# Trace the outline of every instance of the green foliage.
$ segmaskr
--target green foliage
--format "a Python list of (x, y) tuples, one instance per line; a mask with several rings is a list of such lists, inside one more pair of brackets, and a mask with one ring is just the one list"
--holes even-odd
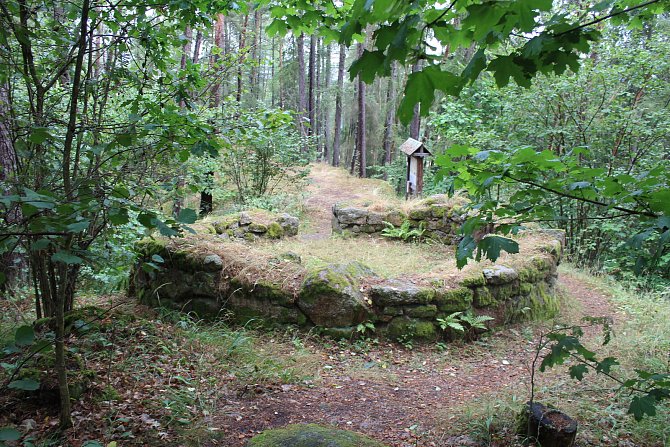
[(410, 228), (411, 222), (408, 220), (404, 220), (400, 227), (395, 227), (392, 223), (384, 221), (385, 228), (382, 230), (381, 235), (392, 239), (399, 239), (405, 241), (420, 240), (423, 236), (425, 230), (423, 221), (420, 223), (418, 228)]
[(450, 314), (442, 318), (437, 318), (438, 326), (444, 331), (452, 330), (463, 335), (466, 339), (471, 340), (475, 339), (478, 331), (484, 331), (489, 330), (485, 322), (495, 320), (491, 317), (486, 315), (476, 315), (470, 311), (466, 312), (459, 311)]
[(33, 391), (38, 390), (40, 386), (40, 382), (33, 377), (20, 378), (22, 368), (29, 366), (37, 359), (41, 356), (53, 350), (52, 340), (42, 337), (38, 338), (33, 327), (28, 325), (24, 325), (17, 328), (14, 333), (14, 342), (3, 347), (2, 351), (0, 366), (6, 376), (2, 387), (20, 391)]
[[(618, 359), (611, 357), (599, 358), (596, 353), (585, 347), (580, 339), (584, 335), (583, 326), (559, 326), (543, 335), (538, 344), (537, 356), (543, 348), (548, 349), (548, 353), (542, 359), (539, 370), (544, 371), (548, 368), (563, 364), (570, 360), (571, 365), (568, 369), (571, 378), (582, 381), (589, 371), (604, 375), (620, 385), (620, 387), (633, 395), (629, 405), (628, 411), (638, 422), (646, 416), (656, 416), (656, 407), (664, 400), (670, 399), (670, 373), (654, 373), (639, 369), (635, 369), (637, 377), (629, 379), (621, 379), (614, 375), (613, 368), (619, 364)], [(610, 321), (605, 318), (588, 318), (587, 321), (592, 325), (601, 325), (603, 332), (603, 345), (608, 344), (611, 339), (611, 330)]]

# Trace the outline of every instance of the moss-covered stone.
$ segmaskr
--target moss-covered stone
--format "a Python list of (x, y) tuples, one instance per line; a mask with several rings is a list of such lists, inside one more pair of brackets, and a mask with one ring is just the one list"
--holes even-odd
[(436, 336), (436, 330), (435, 326), (432, 322), (409, 318), (407, 317), (396, 317), (387, 325), (386, 332), (389, 338), (397, 340), (409, 338), (410, 339), (419, 339), (423, 340), (434, 339)]
[(401, 306), (413, 304), (429, 304), (435, 297), (435, 289), (424, 287), (420, 287), (412, 283), (405, 281), (392, 279), (388, 280), (381, 284), (375, 285), (370, 289), (370, 296), (375, 305), (382, 307), (389, 306)]
[(464, 311), (468, 309), (472, 306), (474, 294), (472, 289), (465, 287), (459, 287), (459, 288), (447, 290), (438, 290), (435, 301), (438, 303), (439, 311), (452, 313), (450, 312)]
[(431, 211), (430, 208), (425, 208), (421, 207), (423, 208), (416, 208), (411, 210), (408, 214), (408, 216), (410, 219), (419, 221), (427, 219), (431, 215)]
[(487, 307), (496, 304), (495, 298), (489, 289), (485, 287), (477, 287), (474, 291), (474, 298), (473, 303), (475, 307)]
[(531, 293), (533, 289), (533, 284), (531, 283), (525, 282), (521, 282), (519, 286), (519, 292), (521, 296), (529, 296)]
[(160, 238), (144, 238), (136, 243), (135, 248), (142, 256), (149, 258), (152, 256), (157, 254), (163, 256), (167, 254), (167, 250), (168, 240)]
[(284, 236), (284, 230), (281, 225), (277, 222), (272, 222), (267, 228), (266, 236), (271, 239), (279, 239)]
[(281, 429), (268, 430), (252, 438), (247, 445), (247, 447), (385, 447), (384, 445), (372, 439), (357, 433), (311, 424), (305, 425), (290, 425), (285, 428)]
[(538, 269), (531, 265), (525, 265), (518, 270), (519, 276), (519, 280), (523, 283), (534, 283), (539, 281), (547, 275), (543, 273), (538, 270)]
[(516, 281), (511, 283), (498, 285), (499, 286), (491, 286), (489, 289), (491, 293), (494, 297), (496, 301), (501, 302), (508, 301), (514, 297), (519, 296), (520, 292), (519, 284)]
[(405, 308), (404, 312), (407, 316), (415, 318), (434, 318), (437, 313), (437, 306), (433, 304), (423, 305)]
[(359, 278), (375, 275), (370, 269), (358, 262), (352, 262), (345, 265), (339, 265), (333, 264), (308, 273), (303, 282), (298, 300), (298, 306), (309, 318), (316, 325), (327, 327), (338, 327), (353, 326), (368, 319), (371, 315), (371, 310), (368, 306), (360, 290)]
[(471, 273), (460, 281), (460, 285), (467, 287), (478, 287), (486, 285), (486, 279), (481, 271), (477, 272)]
[(244, 234), (244, 239), (249, 242), (254, 242), (257, 238), (257, 236), (251, 232), (248, 232)]
[(267, 232), (268, 230), (268, 226), (261, 223), (252, 222), (248, 227), (248, 230), (253, 233), (255, 233), (262, 234)]

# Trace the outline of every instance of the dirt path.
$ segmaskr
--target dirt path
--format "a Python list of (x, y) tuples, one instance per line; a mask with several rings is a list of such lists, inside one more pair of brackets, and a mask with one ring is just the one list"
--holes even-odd
[(343, 170), (337, 169), (321, 164), (313, 164), (310, 176), (310, 183), (307, 189), (308, 197), (305, 202), (305, 207), (309, 222), (308, 227), (301, 233), (300, 237), (306, 240), (325, 239), (331, 236), (331, 228), (332, 208), (335, 203), (363, 199), (375, 200), (392, 192), (387, 183), (377, 180), (367, 179), (361, 180), (347, 175)]
[[(474, 399), (504, 391), (525, 400), (528, 396), (530, 369), (535, 343), (523, 334), (523, 326), (506, 328), (480, 343), (445, 345), (445, 352), (438, 352), (433, 345), (410, 350), (393, 344), (344, 345), (325, 346), (320, 343), (308, 343), (306, 348), (322, 357), (319, 377), (312, 383), (255, 388), (243, 391), (235, 401), (227, 401), (220, 427), (228, 434), (231, 444), (243, 446), (248, 438), (265, 429), (295, 423), (314, 423), (329, 424), (365, 433), (389, 445), (399, 447), (452, 445), (440, 434), (448, 421)], [(306, 238), (325, 238), (330, 236), (330, 217), (333, 203), (363, 196), (370, 191), (357, 189), (352, 193), (352, 185), (345, 185), (341, 178), (335, 182), (331, 170), (320, 167), (315, 170), (310, 188), (311, 195), (306, 204), (310, 219), (310, 226)], [(580, 315), (614, 316), (606, 295), (573, 277), (562, 275), (558, 285), (578, 304), (568, 317), (575, 318)]]

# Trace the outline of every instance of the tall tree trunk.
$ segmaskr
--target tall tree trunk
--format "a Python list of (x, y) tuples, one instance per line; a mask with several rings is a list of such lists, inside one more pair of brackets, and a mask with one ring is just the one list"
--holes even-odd
[[(413, 115), (412, 120), (410, 123), (410, 137), (416, 140), (419, 140), (421, 122), (420, 111), (420, 105), (417, 103), (414, 107)], [(418, 60), (412, 67), (412, 73), (420, 71), (421, 65)]]
[[(225, 16), (222, 14), (217, 14), (216, 22), (213, 30), (214, 36), (214, 46), (225, 56)], [(212, 106), (217, 110), (221, 101), (221, 93), (222, 87), (221, 82), (222, 78), (219, 72), (220, 67), (218, 65), (221, 59), (221, 54), (216, 54), (213, 59), (216, 76), (215, 74), (216, 80), (212, 88)]]
[[(10, 195), (12, 191), (12, 186), (17, 176), (17, 159), (10, 126), (11, 122), (9, 84), (3, 81), (0, 85), (0, 182), (6, 185), (0, 192), (3, 195)], [(18, 279), (21, 259), (13, 249), (0, 255), (0, 298), (4, 297), (7, 292), (12, 289)], [(10, 208), (0, 208), (5, 220), (5, 224), (10, 226), (21, 221), (22, 216), (21, 209), (18, 205), (12, 204)]]
[(321, 106), (322, 116), (321, 120), (324, 128), (323, 157), (323, 161), (327, 163), (329, 162), (330, 154), (330, 141), (331, 135), (330, 131), (329, 112), (330, 108), (328, 106), (323, 107), (324, 102), (326, 105), (329, 98), (330, 79), (332, 67), (331, 66), (331, 44), (326, 45), (325, 58), (325, 66), (323, 78), (324, 78), (324, 98), (322, 98), (322, 108)]
[(237, 84), (236, 102), (241, 102), (243, 86), (243, 64), (246, 58), (245, 51), (246, 53), (246, 35), (248, 23), (249, 15), (245, 14), (242, 26), (240, 32), (239, 44), (238, 51), (238, 63)]
[[(366, 85), (359, 74), (358, 79), (358, 116), (357, 135), (359, 162), (359, 175), (362, 179), (366, 177), (367, 152), (366, 137)], [(358, 45), (358, 57), (362, 57), (364, 44), (360, 43)]]
[(191, 59), (194, 64), (198, 63), (199, 59), (201, 46), (203, 37), (202, 31), (198, 30), (196, 34), (196, 38), (194, 44), (193, 54)]
[[(305, 123), (307, 105), (307, 101), (305, 87), (305, 69), (304, 46), (304, 34), (301, 33), (299, 37), (296, 38), (297, 57), (298, 67), (298, 94), (299, 98), (298, 111), (298, 118), (299, 122), (298, 125), (301, 136), (306, 138), (307, 134)], [(308, 148), (307, 148), (306, 140), (303, 146), (303, 151), (306, 152)]]
[(282, 80), (283, 72), (283, 58), (284, 42), (284, 38), (280, 36), (279, 38), (278, 51), (278, 68), (279, 72), (278, 83), (278, 90), (279, 108), (283, 110), (285, 106), (284, 96), (284, 92)]
[(259, 83), (260, 59), (261, 23), (261, 12), (258, 7), (254, 12), (254, 30), (253, 35), (252, 58), (253, 61), (250, 73), (250, 91), (254, 100), (258, 102), (260, 86)]
[(323, 145), (322, 147), (323, 137), (321, 107), (322, 88), (321, 81), (323, 73), (322, 63), (323, 57), (323, 46), (321, 40), (318, 38), (317, 43), (316, 72), (315, 105), (315, 109), (314, 113), (315, 119), (315, 132), (317, 139), (317, 151), (319, 155), (319, 160), (323, 160)]
[[(173, 209), (172, 211), (174, 216), (178, 216), (182, 210), (183, 204), (183, 199), (181, 196), (181, 191), (184, 187), (185, 182), (183, 169), (180, 167), (177, 173), (176, 196), (173, 202)], [(186, 40), (183, 46), (180, 64), (181, 71), (185, 69), (187, 65), (187, 61), (192, 58), (191, 52), (192, 40), (192, 29), (188, 25), (185, 29), (184, 34)], [(182, 97), (180, 100), (180, 109), (183, 111), (186, 107), (186, 100)]]
[(309, 82), (308, 93), (308, 116), (309, 122), (308, 135), (314, 135), (316, 127), (315, 102), (315, 93), (316, 71), (316, 35), (312, 34), (310, 37), (309, 72), (308, 77)]
[(338, 74), (335, 110), (335, 119), (333, 131), (334, 136), (333, 147), (333, 166), (338, 167), (340, 164), (340, 144), (342, 121), (342, 99), (344, 83), (345, 60), (346, 56), (346, 48), (344, 44), (340, 44), (339, 49)]
[[(385, 125), (383, 139), (383, 144), (384, 156), (382, 165), (387, 166), (391, 164), (391, 155), (393, 131), (393, 126), (395, 119), (395, 99), (396, 95), (395, 90), (395, 79), (397, 75), (397, 63), (393, 61), (391, 68), (391, 73), (388, 82), (386, 101), (387, 111), (385, 121)], [(387, 180), (389, 174), (385, 171), (383, 175), (384, 179)]]

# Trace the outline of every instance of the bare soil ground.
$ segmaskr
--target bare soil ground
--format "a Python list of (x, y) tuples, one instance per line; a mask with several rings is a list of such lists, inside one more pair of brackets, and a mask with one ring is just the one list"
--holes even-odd
[[(354, 349), (346, 344), (325, 345), (321, 342), (308, 342), (305, 347), (322, 359), (317, 380), (302, 384), (255, 388), (241, 393), (227, 404), (228, 411), (216, 418), (217, 422), (227, 435), (227, 445), (243, 446), (248, 438), (263, 430), (293, 423), (314, 423), (329, 424), (362, 432), (389, 445), (398, 447), (421, 446), (469, 445), (470, 439), (446, 434), (445, 427), (450, 419), (455, 419), (469, 403), (489, 396), (497, 396), (502, 391), (526, 400), (529, 394), (530, 372), (539, 325), (525, 331), (522, 326), (508, 327), (477, 343), (447, 345), (441, 353), (432, 346), (422, 346), (411, 349), (394, 344), (369, 342), (365, 349)], [(331, 168), (317, 165), (313, 172), (307, 206), (310, 224), (304, 239), (321, 239), (330, 236), (330, 211), (334, 203), (364, 196), (374, 200), (380, 194), (374, 183), (360, 183), (346, 178)], [(597, 316), (615, 316), (607, 296), (574, 277), (562, 275), (558, 282), (572, 308), (566, 318), (577, 321), (581, 315)]]
[[(257, 432), (294, 423), (317, 423), (334, 425), (366, 434), (393, 447), (472, 445), (472, 427), (463, 424), (470, 407), (513, 397), (524, 403), (529, 395), (530, 368), (539, 332), (550, 322), (506, 327), (473, 343), (454, 342), (442, 345), (406, 346), (377, 341), (373, 332), (358, 340), (337, 342), (306, 335), (257, 333), (252, 357), (236, 357), (239, 347), (244, 347), (244, 331), (201, 334), (189, 330), (187, 321), (171, 322), (164, 316), (131, 302), (119, 308), (125, 312), (123, 319), (107, 314), (93, 337), (67, 340), (70, 346), (80, 347), (86, 368), (95, 373), (90, 391), (73, 404), (74, 428), (65, 433), (66, 441), (43, 445), (81, 446), (86, 440), (117, 441), (119, 446), (159, 445), (243, 447)], [(303, 238), (324, 242), (329, 236), (332, 203), (353, 199), (385, 200), (390, 193), (383, 182), (352, 179), (339, 170), (315, 165), (306, 205), (309, 223)], [(38, 400), (27, 401), (8, 394), (0, 397), (0, 427), (9, 424), (23, 427), (36, 439), (45, 439), (54, 433), (57, 422), (57, 404)], [(568, 304), (561, 319), (575, 322), (583, 315), (606, 316), (624, 320), (609, 303), (607, 294), (573, 276), (562, 274), (558, 282)], [(542, 389), (566, 379), (564, 372), (539, 376), (538, 391), (542, 398)], [(512, 437), (496, 436), (488, 445), (513, 446)], [(10, 302), (0, 303), (1, 312), (10, 312)], [(258, 374), (275, 367), (277, 376)], [(614, 440), (593, 445), (623, 445)], [(595, 342), (598, 334), (590, 331), (587, 335)], [(97, 297), (102, 306), (107, 298)]]

